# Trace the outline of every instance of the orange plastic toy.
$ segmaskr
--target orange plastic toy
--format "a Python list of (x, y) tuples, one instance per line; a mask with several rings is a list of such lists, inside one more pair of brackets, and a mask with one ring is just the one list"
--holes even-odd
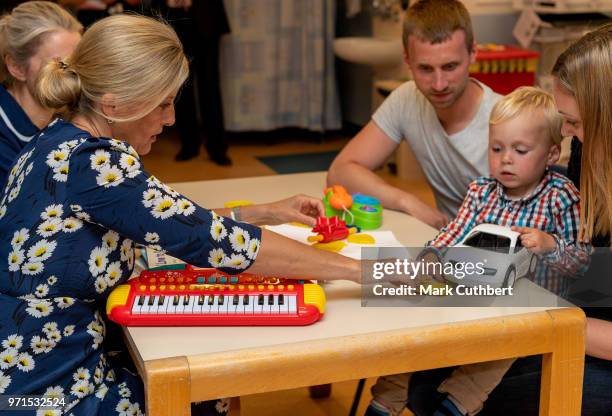
[(350, 209), (353, 203), (352, 197), (343, 186), (339, 185), (334, 185), (324, 189), (324, 195), (326, 195), (328, 201), (332, 208), (339, 210)]

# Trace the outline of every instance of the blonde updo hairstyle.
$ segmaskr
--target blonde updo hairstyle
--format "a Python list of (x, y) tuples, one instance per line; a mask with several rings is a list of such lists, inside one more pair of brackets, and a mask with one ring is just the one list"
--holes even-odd
[[(86, 116), (99, 115), (110, 121), (131, 121), (140, 119), (157, 107), (168, 96), (177, 92), (188, 76), (188, 62), (183, 52), (181, 43), (173, 29), (168, 25), (152, 18), (136, 15), (123, 14), (105, 18), (92, 25), (85, 33), (71, 57), (63, 61), (51, 61), (40, 72), (37, 83), (37, 97), (44, 106), (57, 110), (64, 109), (68, 110), (67, 118), (76, 113)], [(125, 116), (111, 116), (102, 113), (101, 106), (104, 95), (109, 93), (113, 98), (112, 105), (127, 108), (138, 109)]]
[(10, 55), (19, 66), (27, 67), (29, 59), (36, 54), (39, 48), (50, 34), (60, 29), (64, 29), (70, 32), (82, 33), (83, 27), (70, 13), (57, 4), (47, 1), (29, 1), (15, 7), (10, 13), (3, 15), (0, 19), (0, 54), (2, 58), (0, 62), (0, 83), (6, 86), (13, 84), (15, 80), (8, 70), (5, 61), (5, 56)]

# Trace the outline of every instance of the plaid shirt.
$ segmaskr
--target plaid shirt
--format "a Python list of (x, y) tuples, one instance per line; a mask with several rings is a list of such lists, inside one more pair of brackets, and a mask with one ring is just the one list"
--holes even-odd
[(562, 175), (554, 172), (548, 172), (537, 187), (530, 195), (519, 199), (511, 199), (507, 197), (501, 184), (493, 178), (481, 177), (472, 182), (457, 215), (428, 245), (440, 248), (453, 246), (461, 242), (474, 226), (485, 223), (507, 226), (531, 227), (546, 232), (556, 239), (556, 249), (552, 252), (538, 257), (543, 261), (538, 262), (535, 281), (541, 286), (560, 296), (565, 296), (571, 280), (569, 277), (578, 275), (588, 267), (588, 247), (577, 242), (580, 198), (579, 192), (569, 179)]

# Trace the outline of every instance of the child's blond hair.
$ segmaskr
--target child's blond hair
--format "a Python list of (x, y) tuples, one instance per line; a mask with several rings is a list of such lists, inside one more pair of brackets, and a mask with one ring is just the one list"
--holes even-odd
[(520, 87), (515, 90), (498, 101), (492, 110), (490, 117), (490, 126), (499, 124), (514, 118), (521, 114), (532, 113), (540, 110), (542, 117), (542, 123), (547, 132), (550, 139), (554, 144), (560, 144), (563, 138), (561, 134), (561, 128), (562, 120), (557, 110), (553, 96), (540, 88), (532, 87)]

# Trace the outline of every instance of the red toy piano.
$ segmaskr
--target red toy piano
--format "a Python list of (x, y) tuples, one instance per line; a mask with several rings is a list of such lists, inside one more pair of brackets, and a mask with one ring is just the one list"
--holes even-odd
[(125, 326), (287, 326), (312, 324), (323, 316), (325, 308), (325, 295), (321, 287), (317, 284), (273, 277), (265, 277), (248, 274), (229, 275), (214, 269), (200, 269), (189, 267), (184, 270), (169, 270), (143, 271), (139, 277), (119, 286), (112, 291), (107, 301), (106, 311), (111, 320)]

